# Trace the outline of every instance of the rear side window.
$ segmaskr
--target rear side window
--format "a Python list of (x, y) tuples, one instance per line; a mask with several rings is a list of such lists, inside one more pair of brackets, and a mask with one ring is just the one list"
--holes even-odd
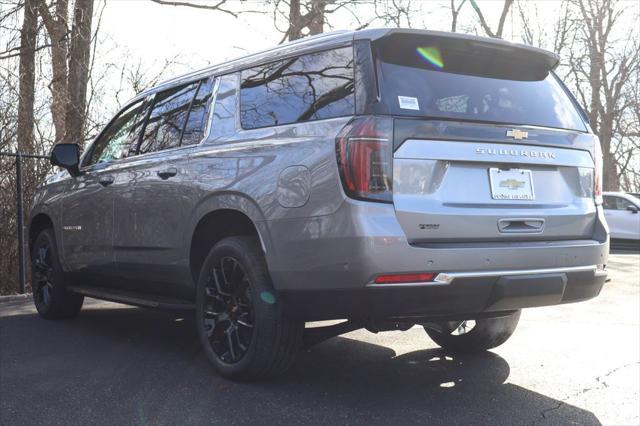
[(140, 154), (172, 148), (179, 146), (182, 132), (192, 101), (198, 87), (198, 83), (194, 83), (188, 85), (175, 88), (156, 94), (153, 106), (146, 125), (141, 143), (138, 152)]
[(554, 75), (545, 68), (553, 65), (545, 63), (544, 59), (523, 49), (511, 51), (498, 50), (489, 46), (475, 45), (465, 41), (446, 41), (433, 37), (398, 37), (378, 42), (375, 48), (381, 64), (382, 79), (382, 99), (390, 114), (510, 124), (531, 125), (585, 131), (585, 126), (576, 107)]
[(273, 63), (243, 71), (240, 95), (240, 117), (242, 128), (248, 129), (352, 115), (354, 111), (353, 47), (346, 47), (340, 49), (310, 54)]
[(213, 79), (210, 78), (201, 82), (189, 113), (182, 138), (181, 145), (190, 145), (199, 143), (203, 138), (213, 90)]
[(232, 74), (220, 77), (214, 106), (211, 133), (211, 139), (214, 140), (227, 136), (233, 135), (236, 130), (236, 108), (237, 94), (238, 74)]

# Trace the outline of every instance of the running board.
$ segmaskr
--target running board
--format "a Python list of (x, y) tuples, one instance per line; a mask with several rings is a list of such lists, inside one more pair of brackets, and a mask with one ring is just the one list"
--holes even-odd
[(195, 309), (194, 303), (185, 300), (161, 296), (152, 295), (117, 289), (99, 287), (83, 286), (67, 286), (66, 289), (75, 293), (83, 295), (88, 297), (130, 305), (157, 309), (178, 310), (191, 310)]

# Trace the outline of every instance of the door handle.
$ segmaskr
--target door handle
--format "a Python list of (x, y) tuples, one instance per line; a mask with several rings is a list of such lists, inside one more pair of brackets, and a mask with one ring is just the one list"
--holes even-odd
[(498, 228), (500, 233), (541, 233), (544, 228), (545, 220), (541, 218), (506, 218), (498, 220)]
[(161, 179), (165, 180), (172, 177), (176, 176), (177, 172), (177, 168), (170, 168), (162, 171), (158, 171), (157, 174)]
[(99, 179), (99, 183), (104, 187), (106, 187), (110, 185), (114, 182), (114, 177), (110, 175), (105, 175), (107, 176), (101, 176)]

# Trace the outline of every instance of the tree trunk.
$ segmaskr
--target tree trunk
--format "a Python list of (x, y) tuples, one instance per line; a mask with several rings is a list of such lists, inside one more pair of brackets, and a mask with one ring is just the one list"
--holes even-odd
[(19, 93), (18, 112), (17, 135), (17, 148), (18, 152), (32, 153), (34, 150), (33, 135), (33, 131), (35, 72), (35, 45), (37, 34), (37, 9), (36, 0), (25, 0), (23, 23), (21, 33), (21, 43), (19, 63)]
[(290, 0), (289, 13), (289, 26), (287, 36), (288, 40), (290, 41), (302, 38), (302, 30), (304, 26), (303, 21), (302, 23), (303, 18), (300, 11), (300, 0)]
[(326, 0), (312, 0), (310, 21), (308, 25), (309, 31), (309, 35), (313, 35), (322, 34), (324, 31), (325, 9), (326, 5)]
[(619, 178), (617, 172), (617, 164), (614, 155), (604, 148), (604, 143), (603, 146), (603, 191), (619, 191)]
[(67, 62), (68, 47), (67, 42), (67, 26), (68, 0), (58, 0), (55, 11), (55, 17), (52, 16), (44, 0), (39, 0), (39, 10), (51, 41), (52, 79), (49, 86), (52, 94), (52, 105), (51, 109), (53, 122), (55, 130), (55, 144), (59, 143), (63, 141), (65, 137), (65, 126), (66, 106), (68, 101), (67, 78), (68, 73)]
[(82, 143), (84, 138), (84, 128), (86, 109), (86, 92), (89, 75), (90, 46), (91, 42), (91, 27), (93, 11), (93, 0), (76, 0), (74, 11), (74, 18), (69, 51), (68, 76), (67, 80), (68, 100), (66, 111), (65, 125), (66, 133), (65, 137), (68, 142)]

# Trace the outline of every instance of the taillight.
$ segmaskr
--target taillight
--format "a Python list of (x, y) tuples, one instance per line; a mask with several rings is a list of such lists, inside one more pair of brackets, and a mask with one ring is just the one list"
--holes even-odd
[(344, 189), (349, 197), (360, 199), (388, 202), (392, 202), (392, 133), (393, 123), (391, 118), (368, 116), (356, 118), (344, 127), (336, 139), (336, 151), (339, 169)]
[(596, 136), (594, 139), (594, 164), (595, 168), (594, 173), (594, 193), (595, 203), (598, 205), (602, 205), (603, 201), (602, 193), (603, 191), (603, 157), (599, 139)]

